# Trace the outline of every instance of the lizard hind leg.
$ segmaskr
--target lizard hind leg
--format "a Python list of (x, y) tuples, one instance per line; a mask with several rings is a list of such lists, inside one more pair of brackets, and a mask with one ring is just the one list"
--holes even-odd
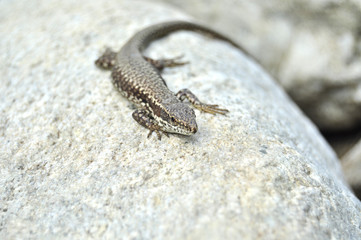
[(158, 59), (158, 60), (143, 56), (145, 60), (152, 64), (152, 65), (160, 71), (167, 67), (175, 67), (184, 65), (190, 63), (188, 62), (177, 61), (182, 58), (183, 58), (183, 55), (180, 55), (180, 56), (168, 59)]
[(116, 55), (117, 53), (113, 51), (109, 48), (107, 48), (105, 52), (95, 61), (96, 66), (97, 66), (100, 68), (108, 70), (112, 69), (116, 63)]
[(151, 117), (149, 112), (143, 109), (138, 109), (133, 112), (132, 116), (134, 120), (144, 127), (149, 129), (150, 131), (148, 135), (147, 136), (148, 139), (152, 134), (154, 132), (157, 134), (158, 140), (161, 140), (161, 133), (162, 133), (168, 137), (169, 137), (168, 133), (161, 130), (161, 128), (152, 117)]
[(206, 104), (201, 102), (190, 90), (186, 89), (182, 89), (176, 94), (177, 98), (181, 100), (182, 102), (184, 99), (188, 99), (189, 101), (193, 106), (201, 111), (213, 114), (220, 114), (224, 115), (229, 112), (229, 110), (220, 108), (219, 107), (218, 105)]

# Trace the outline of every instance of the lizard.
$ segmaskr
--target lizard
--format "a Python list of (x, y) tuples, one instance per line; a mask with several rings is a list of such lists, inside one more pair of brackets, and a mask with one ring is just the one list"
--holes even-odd
[(168, 133), (175, 133), (183, 135), (191, 135), (197, 132), (198, 128), (196, 121), (196, 116), (194, 111), (188, 104), (183, 102), (186, 99), (196, 108), (201, 111), (213, 114), (225, 114), (230, 111), (219, 107), (217, 104), (206, 104), (202, 102), (188, 89), (182, 89), (176, 94), (170, 91), (161, 75), (161, 71), (166, 67), (174, 67), (186, 64), (187, 62), (178, 61), (181, 57), (169, 59), (162, 59), (156, 60), (145, 56), (141, 53), (155, 40), (161, 38), (173, 32), (181, 30), (187, 30), (197, 32), (218, 39), (223, 40), (240, 49), (245, 53), (248, 54), (243, 48), (228, 38), (217, 32), (207, 27), (194, 23), (183, 21), (171, 21), (153, 25), (146, 28), (133, 35), (117, 53), (109, 48), (94, 62), (100, 69), (111, 70), (112, 83), (119, 92), (138, 107), (132, 114), (133, 119), (141, 125), (149, 130), (148, 139), (155, 131), (160, 141), (162, 133), (168, 137)]

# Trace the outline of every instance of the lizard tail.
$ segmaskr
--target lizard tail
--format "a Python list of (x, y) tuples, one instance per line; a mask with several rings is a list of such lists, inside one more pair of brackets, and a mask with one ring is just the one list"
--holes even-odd
[(208, 27), (195, 23), (188, 22), (184, 21), (169, 21), (171, 22), (160, 23), (146, 28), (137, 33), (130, 39), (128, 43), (133, 45), (134, 47), (138, 48), (139, 51), (143, 51), (152, 41), (163, 37), (173, 32), (181, 30), (187, 30), (200, 33), (204, 35), (208, 36), (225, 41), (244, 52), (248, 56), (256, 60), (251, 54), (240, 45), (228, 37), (215, 31)]

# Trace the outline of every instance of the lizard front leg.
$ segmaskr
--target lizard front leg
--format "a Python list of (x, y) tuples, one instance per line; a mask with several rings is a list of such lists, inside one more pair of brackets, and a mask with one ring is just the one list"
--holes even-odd
[(162, 133), (168, 137), (169, 137), (168, 133), (162, 130), (161, 129), (161, 128), (154, 119), (155, 118), (152, 118), (150, 114), (147, 110), (142, 109), (138, 109), (133, 112), (132, 116), (134, 120), (144, 127), (149, 129), (150, 131), (147, 137), (149, 138), (153, 132), (156, 132), (157, 135), (159, 140), (161, 140), (161, 133)]
[(190, 90), (186, 89), (182, 89), (176, 94), (177, 98), (181, 100), (182, 102), (184, 99), (188, 99), (189, 101), (193, 106), (201, 111), (213, 114), (220, 114), (225, 115), (230, 110), (219, 108), (219, 106), (217, 105), (213, 105), (202, 103)]

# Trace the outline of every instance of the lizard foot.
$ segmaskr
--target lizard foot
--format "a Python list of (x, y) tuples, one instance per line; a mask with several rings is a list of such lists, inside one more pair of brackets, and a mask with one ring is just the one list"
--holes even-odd
[(175, 67), (184, 65), (190, 63), (188, 62), (177, 61), (182, 58), (183, 58), (184, 55), (180, 55), (180, 56), (174, 58), (168, 59), (161, 59), (157, 60), (147, 57), (144, 56), (144, 59), (150, 63), (156, 68), (160, 71), (167, 67)]
[(149, 129), (150, 131), (147, 136), (148, 139), (152, 134), (154, 132), (156, 133), (159, 140), (161, 140), (161, 134), (163, 134), (169, 137), (168, 133), (162, 130), (161, 128), (154, 119), (153, 119), (148, 111), (144, 109), (138, 109), (133, 112), (132, 116), (134, 120), (144, 127)]
[(206, 104), (200, 102), (194, 105), (195, 108), (199, 109), (199, 110), (207, 113), (216, 114), (220, 114), (224, 115), (229, 112), (229, 110), (220, 108), (219, 107), (218, 105), (214, 105)]
[(213, 114), (220, 114), (224, 115), (230, 111), (219, 107), (219, 105), (213, 104), (206, 104), (201, 102), (190, 90), (186, 89), (181, 89), (176, 95), (182, 102), (184, 99), (188, 99), (189, 101), (193, 106), (201, 111)]
[(159, 129), (150, 129), (149, 134), (148, 132), (147, 138), (151, 138), (150, 137), (154, 131), (157, 135), (159, 141), (160, 140), (161, 140), (162, 135), (161, 134), (162, 132), (165, 136), (169, 137), (168, 133), (163, 131)]

